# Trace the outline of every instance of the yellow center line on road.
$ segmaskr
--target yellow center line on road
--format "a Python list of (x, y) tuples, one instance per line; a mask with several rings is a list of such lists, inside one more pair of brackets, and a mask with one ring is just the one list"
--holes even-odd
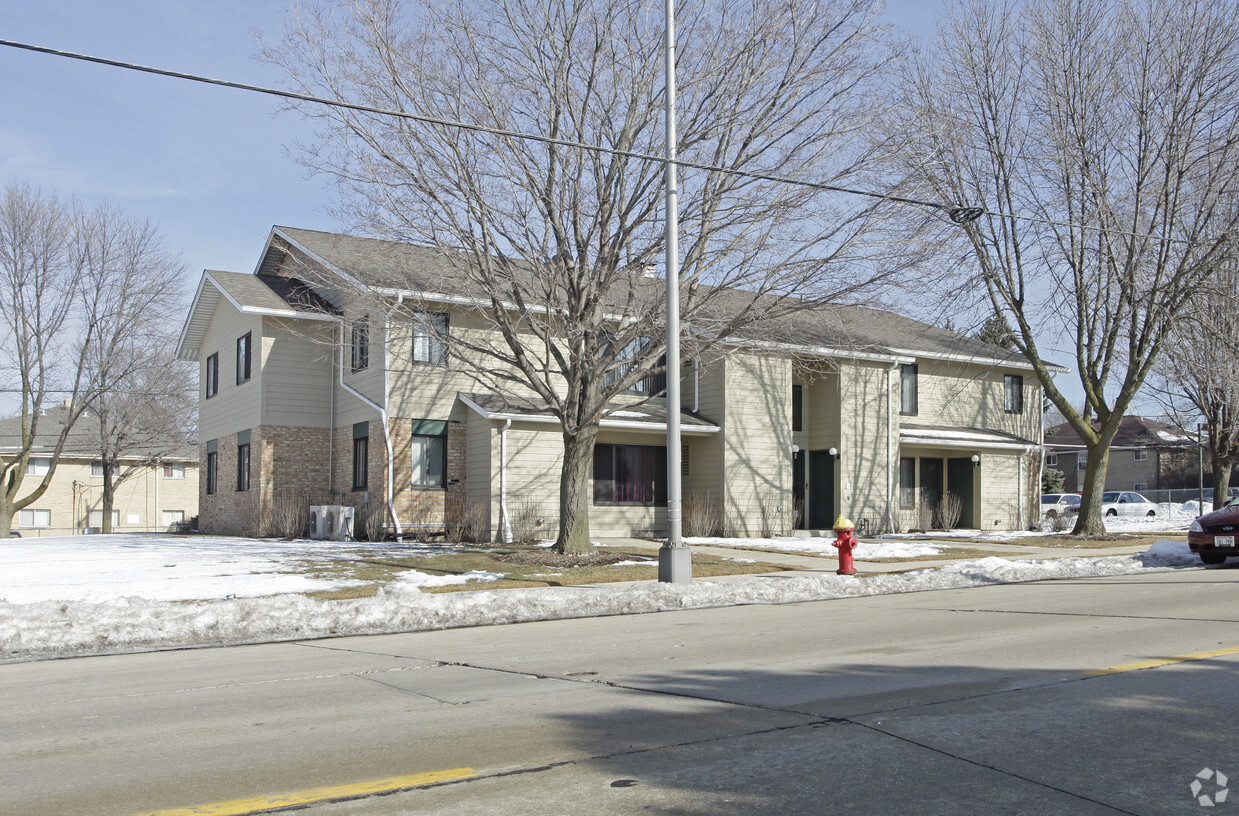
[(347, 800), (452, 781), (457, 781), (477, 776), (473, 768), (458, 768), (369, 781), (310, 789), (302, 791), (272, 796), (263, 796), (202, 805), (141, 813), (134, 816), (244, 816), (335, 800)]
[(1100, 669), (1083, 672), (1085, 676), (1102, 676), (1138, 670), (1201, 660), (1228, 655), (1239, 654), (1239, 647), (1227, 648), (1179, 656), (1141, 661)]

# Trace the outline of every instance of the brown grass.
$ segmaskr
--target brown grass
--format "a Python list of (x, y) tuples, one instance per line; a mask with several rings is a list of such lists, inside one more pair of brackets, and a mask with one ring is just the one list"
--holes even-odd
[[(439, 587), (424, 587), (422, 591), (432, 593), (583, 585), (630, 581), (651, 581), (657, 578), (657, 556), (649, 550), (614, 548), (598, 551), (601, 557), (590, 563), (556, 565), (544, 550), (534, 547), (507, 547), (465, 548), (429, 554), (423, 548), (411, 547), (409, 553), (401, 555), (400, 548), (367, 549), (359, 548), (329, 564), (305, 563), (299, 573), (324, 579), (362, 581), (359, 585), (307, 593), (312, 598), (331, 600), (371, 597), (385, 584), (395, 580), (402, 571), (415, 570), (431, 575), (461, 575), (474, 570), (505, 574), (505, 578), (494, 581), (476, 581)], [(693, 552), (693, 577), (778, 572), (794, 568), (770, 563), (746, 563)], [(617, 561), (644, 561), (637, 565), (612, 566)], [(523, 552), (534, 557), (519, 559)], [(525, 559), (531, 563), (513, 563)]]

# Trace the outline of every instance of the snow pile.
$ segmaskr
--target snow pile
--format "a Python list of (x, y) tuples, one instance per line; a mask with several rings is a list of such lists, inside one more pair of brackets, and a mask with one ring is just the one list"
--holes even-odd
[[(727, 547), (754, 550), (773, 550), (814, 555), (837, 556), (838, 550), (833, 545), (834, 539), (823, 537), (800, 537), (791, 536), (767, 538), (732, 538), (698, 537), (686, 538), (685, 543), (691, 546)], [(885, 537), (879, 539), (863, 539), (853, 552), (854, 558), (862, 560), (873, 560), (895, 558), (908, 558), (941, 554), (947, 548), (939, 544)]]
[[(294, 552), (300, 558), (321, 557), (321, 542), (259, 542), (231, 539), (235, 559), (208, 543), (203, 549), (210, 554), (192, 566), (197, 577), (180, 581), (180, 588), (214, 589), (216, 580), (234, 581), (226, 597), (188, 602), (168, 600), (154, 588), (165, 571), (178, 568), (148, 557), (126, 585), (109, 572), (98, 572), (99, 558), (78, 561), (60, 557), (55, 548), (0, 547), (1, 594), (10, 599), (0, 602), (0, 656), (12, 660), (123, 652), (162, 648), (252, 643), (345, 635), (378, 634), (553, 619), (629, 614), (735, 605), (787, 603), (880, 594), (980, 586), (999, 583), (1130, 574), (1200, 563), (1182, 543), (1160, 541), (1144, 555), (1023, 561), (988, 558), (902, 573), (860, 578), (830, 575), (770, 579), (756, 576), (681, 585), (647, 583), (430, 594), (419, 591), (416, 578), (391, 582), (374, 597), (324, 601), (285, 591), (266, 597), (243, 597), (231, 590), (266, 574), (273, 581), (291, 577), (274, 572), (258, 553)], [(119, 585), (145, 586), (154, 597), (128, 596), (99, 600)], [(76, 537), (53, 540), (63, 548), (105, 537)], [(153, 544), (155, 552), (169, 553), (159, 536), (132, 539)], [(33, 566), (29, 557), (4, 558), (10, 553), (39, 553), (44, 560)], [(38, 590), (32, 585), (34, 573), (53, 583)], [(57, 594), (81, 595), (96, 599), (48, 600)], [(173, 539), (178, 545), (201, 544), (205, 539)], [(111, 586), (90, 589), (91, 575)], [(26, 567), (11, 573), (9, 568), (25, 559)], [(38, 600), (14, 602), (21, 593)], [(485, 581), (495, 574), (483, 573), (472, 577)], [(226, 575), (205, 575), (213, 569)]]

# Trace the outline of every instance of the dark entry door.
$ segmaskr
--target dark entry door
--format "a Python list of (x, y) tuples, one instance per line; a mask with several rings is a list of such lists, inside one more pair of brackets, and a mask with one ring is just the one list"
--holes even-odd
[(793, 455), (793, 499), (796, 512), (795, 523), (795, 529), (807, 529), (807, 514), (805, 510), (806, 467), (805, 462), (806, 451), (798, 449)]
[(947, 490), (960, 498), (961, 510), (956, 526), (970, 528), (976, 526), (974, 512), (974, 466), (970, 457), (949, 459), (947, 470)]
[(835, 493), (834, 461), (827, 450), (809, 451), (809, 480), (808, 523), (810, 529), (829, 529), (834, 521), (833, 517)]
[(932, 515), (931, 528), (941, 528), (941, 520), (938, 513), (939, 505), (942, 498), (944, 485), (944, 459), (920, 458), (921, 509), (924, 516)]

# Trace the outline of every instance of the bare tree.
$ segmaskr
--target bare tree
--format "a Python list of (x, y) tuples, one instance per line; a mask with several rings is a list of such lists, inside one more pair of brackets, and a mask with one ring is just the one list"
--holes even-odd
[[(91, 404), (97, 419), (97, 452), (103, 467), (101, 502), (103, 516), (102, 533), (112, 532), (112, 512), (116, 490), (126, 481), (183, 454), (194, 447), (197, 394), (193, 368), (173, 359), (176, 337), (164, 337), (161, 345), (130, 348), (116, 355), (129, 358), (116, 381), (106, 376)], [(157, 322), (165, 326), (176, 326), (170, 320)]]
[[(1233, 318), (1239, 311), (1239, 262), (1229, 258), (1209, 286), (1204, 287), (1192, 296), (1186, 316), (1177, 322), (1161, 359), (1155, 368), (1152, 383), (1168, 414), (1175, 417), (1202, 418), (1208, 436), (1200, 441), (1207, 446), (1214, 487), (1214, 503), (1217, 507), (1224, 501), (1239, 454), (1239, 353), (1239, 323)], [(1189, 425), (1184, 429), (1195, 435), (1199, 430)]]
[[(643, 0), (498, 1), (405, 5), (395, 0), (354, 0), (329, 10), (301, 10), (280, 45), (266, 48), (266, 58), (284, 67), (297, 91), (440, 119), (466, 120), (493, 133), (308, 104), (297, 107), (320, 124), (319, 142), (299, 150), (304, 164), (336, 181), (340, 195), (337, 216), (368, 234), (437, 248), (474, 299), (465, 307), (491, 331), (450, 337), (452, 358), (503, 393), (531, 394), (560, 420), (564, 446), (557, 548), (562, 552), (588, 552), (589, 483), (595, 438), (607, 404), (663, 373), (665, 351), (662, 208), (664, 167), (643, 155), (663, 155), (662, 5)], [(812, 187), (776, 183), (763, 175), (840, 185), (873, 169), (875, 110), (881, 99), (871, 83), (890, 57), (874, 25), (874, 0), (766, 3), (726, 0), (682, 9), (678, 21), (679, 159), (715, 169), (683, 169), (680, 193), (683, 353), (694, 355), (758, 322), (815, 304), (851, 300), (894, 275), (895, 265), (872, 263), (869, 240), (887, 208), (868, 199), (842, 200)], [(393, 272), (386, 288), (426, 292), (425, 281)], [(560, 141), (617, 151), (584, 150)]]
[[(158, 319), (158, 308), (167, 302), (179, 269), (150, 224), (123, 217), (108, 204), (89, 211), (74, 203), (67, 204), (24, 185), (9, 185), (0, 197), (0, 314), (0, 358), (5, 377), (20, 384), (20, 436), (4, 442), (0, 452), (0, 536), (7, 536), (15, 514), (38, 499), (49, 487), (64, 446), (76, 422), (102, 391), (122, 383), (135, 358), (125, 352), (135, 337), (147, 336), (149, 323)], [(67, 409), (61, 417), (64, 421), (50, 449), (38, 449), (38, 457), (50, 459), (50, 465), (35, 485), (24, 485), (28, 463), (35, 448), (41, 409), (65, 397)]]
[[(1223, 4), (1167, 0), (1038, 0), (1019, 6), (967, 0), (948, 14), (932, 53), (905, 77), (905, 132), (912, 133), (909, 173), (935, 194), (985, 205), (988, 214), (959, 232), (937, 236), (944, 257), (969, 259), (953, 271), (967, 274), (966, 285), (983, 290), (990, 311), (1010, 322), (1015, 347), (1030, 360), (1051, 402), (1087, 444), (1088, 464), (1076, 534), (1104, 532), (1100, 508), (1109, 449), (1123, 416), (1157, 360), (1166, 337), (1191, 295), (1235, 249), (1226, 234), (1236, 226), (1234, 210), (1222, 204), (1235, 197), (1239, 114), (1239, 32)], [(1070, 341), (1085, 399), (1082, 409), (1072, 406), (1053, 381), (1041, 346), (1045, 338)]]

